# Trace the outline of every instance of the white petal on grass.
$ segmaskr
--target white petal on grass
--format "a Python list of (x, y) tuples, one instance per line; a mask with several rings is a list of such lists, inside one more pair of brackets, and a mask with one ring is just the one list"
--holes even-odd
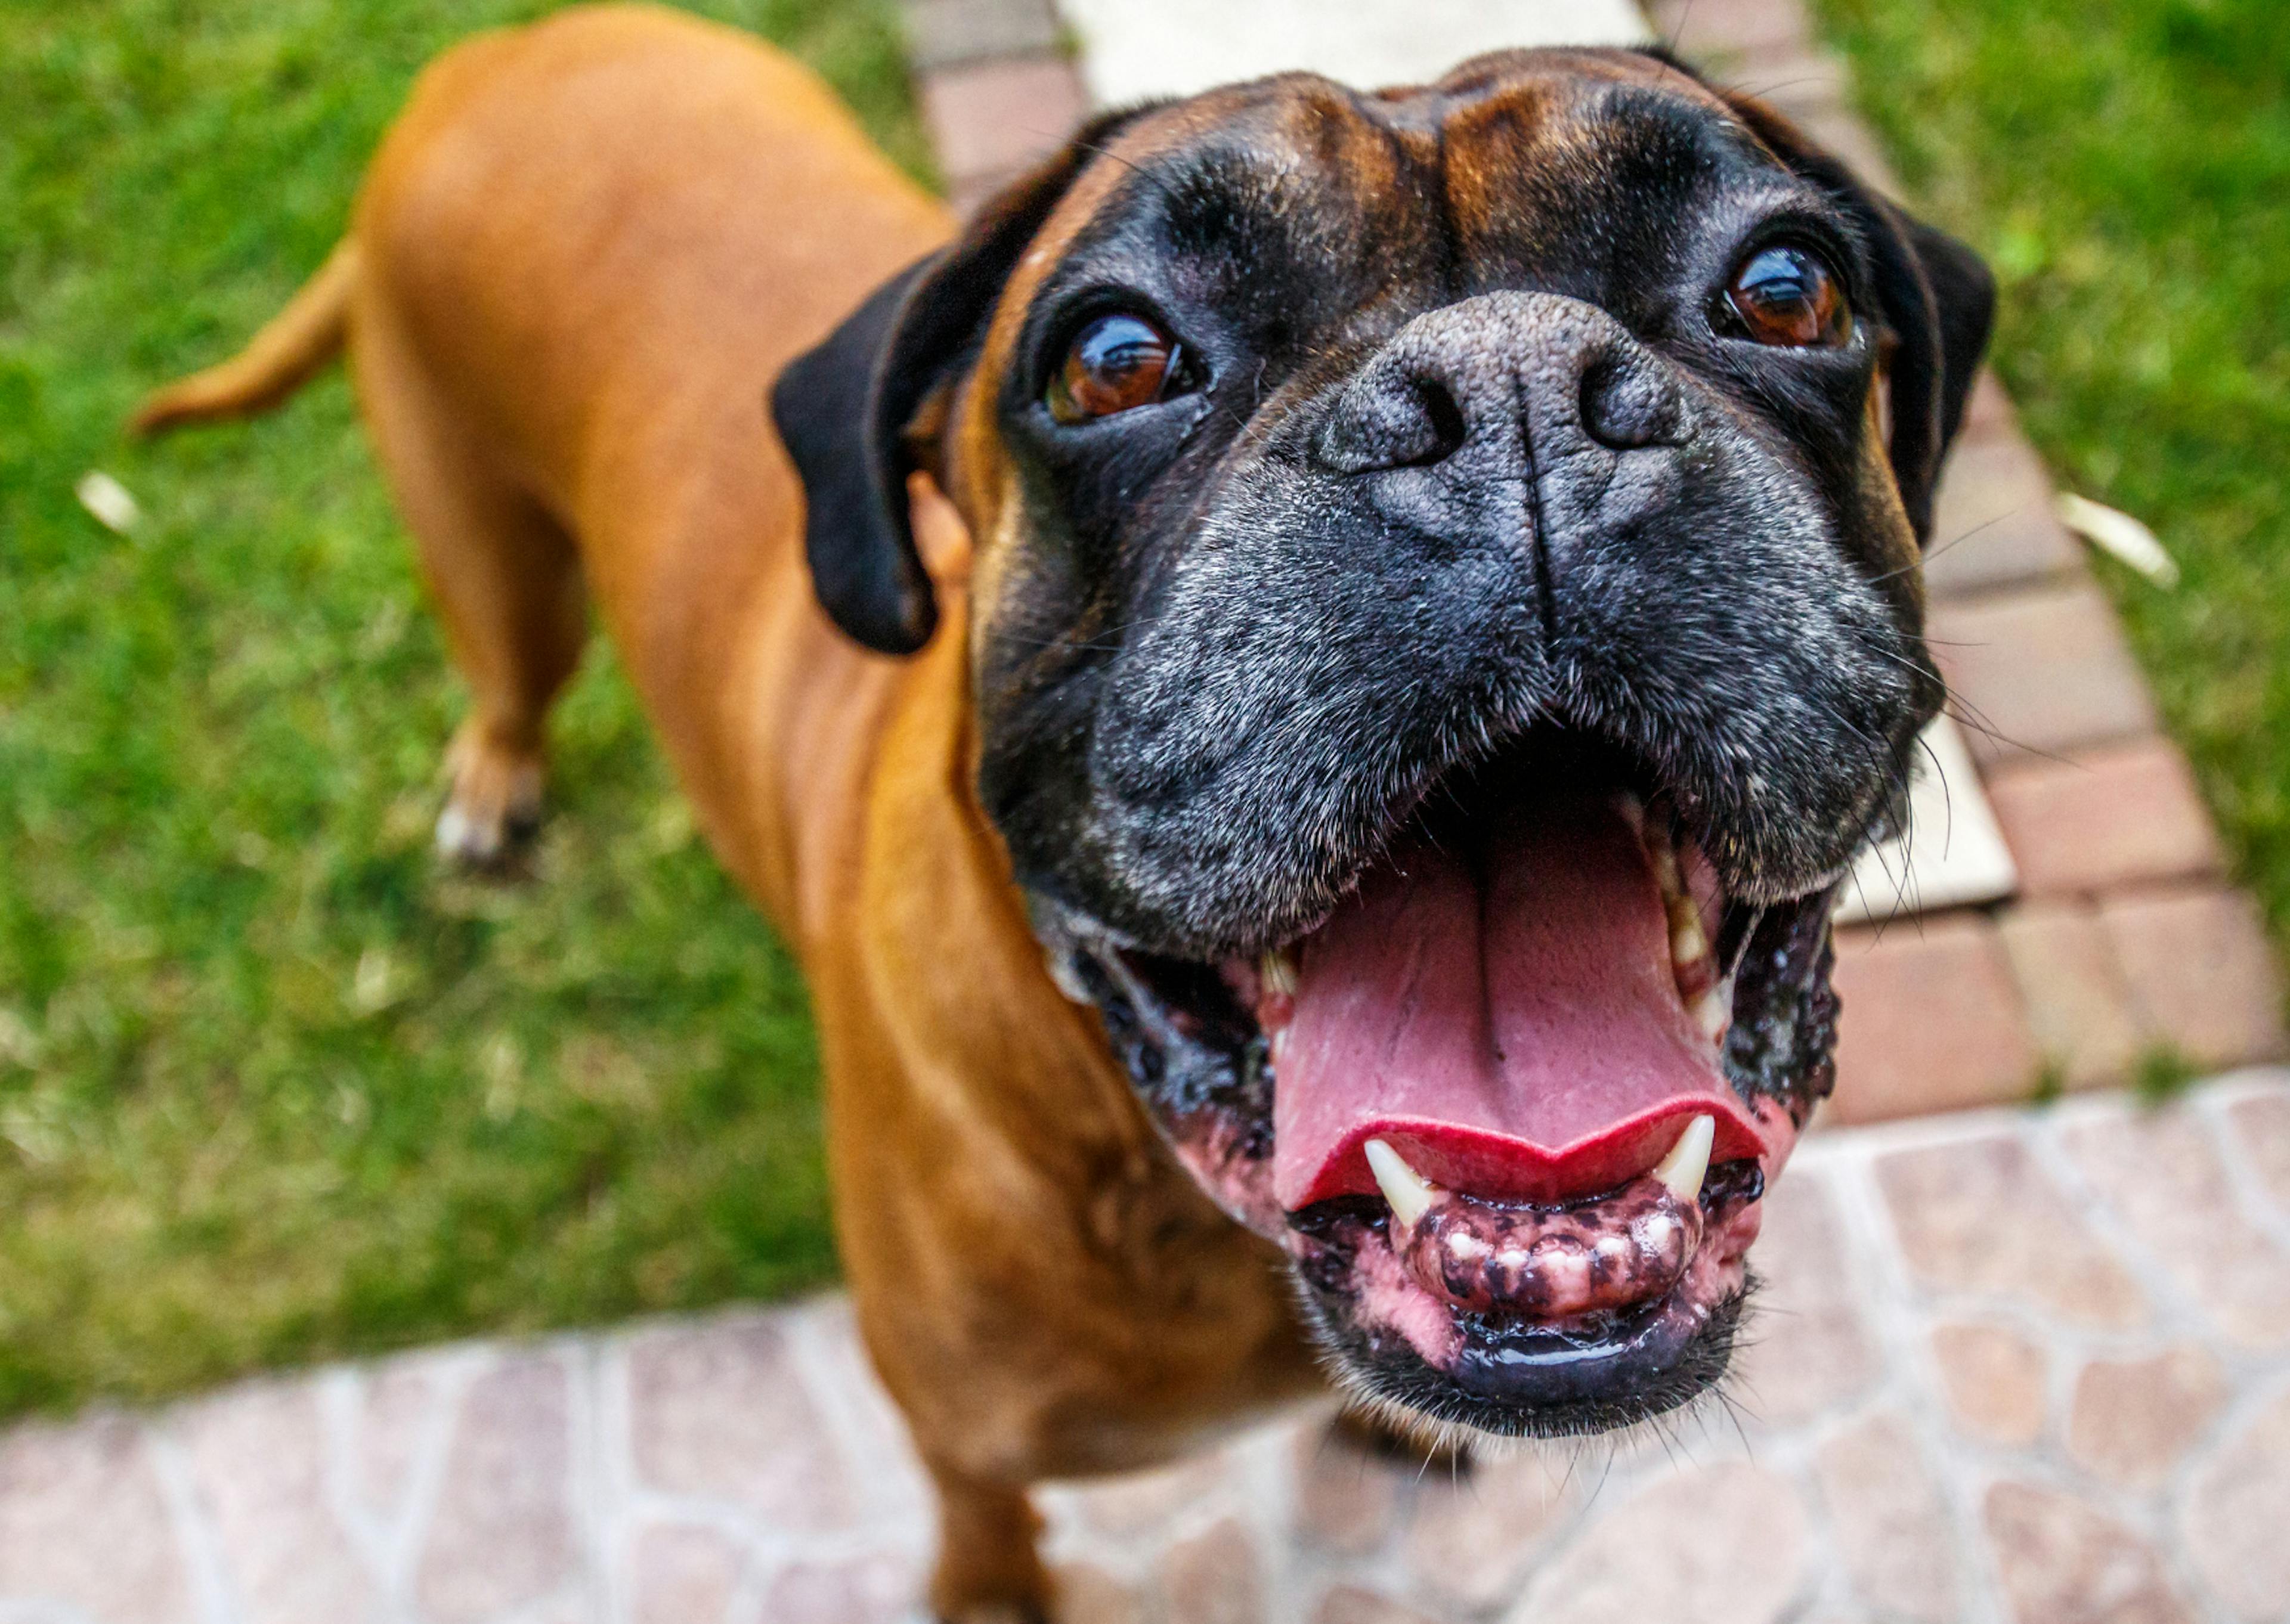
[(2179, 580), (2178, 566), (2147, 524), (2126, 514), (2071, 492), (2061, 492), (2055, 497), (2054, 510), (2062, 523), (2095, 546), (2161, 587), (2174, 588)]
[(92, 470), (83, 476), (74, 487), (76, 495), (82, 507), (102, 525), (118, 534), (128, 535), (142, 522), (142, 510), (132, 493), (111, 475), (100, 470)]

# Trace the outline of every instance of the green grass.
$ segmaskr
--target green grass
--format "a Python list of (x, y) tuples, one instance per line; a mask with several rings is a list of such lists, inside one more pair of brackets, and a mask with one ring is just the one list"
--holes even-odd
[[(551, 9), (532, 0), (0, 0), (0, 1415), (108, 1395), (154, 1396), (259, 1367), (465, 1332), (577, 1323), (801, 1288), (831, 1274), (810, 1027), (790, 963), (709, 859), (602, 644), (559, 713), (557, 808), (529, 886), (508, 888), (447, 877), (428, 854), (436, 756), (461, 702), (339, 374), (264, 422), (132, 448), (116, 427), (141, 388), (228, 352), (282, 302), (336, 238), (363, 164), (421, 61), (466, 32)], [(783, 39), (827, 72), (904, 161), (923, 154), (886, 0), (717, 0), (696, 7)], [(97, 466), (123, 478), (149, 515), (131, 541), (102, 531), (74, 503), (73, 482)]]
[(2143, 1104), (2151, 1108), (2165, 1105), (2184, 1094), (2198, 1079), (2199, 1074), (2183, 1056), (2168, 1046), (2152, 1048), (2140, 1056), (2131, 1083), (2133, 1094)]
[(2187, 747), (2244, 876), (2258, 891), (2277, 942), (2290, 949), (2290, 4), (2262, 0), (1815, 0), (1912, 192), (1931, 214), (1987, 252), (2003, 287), (1996, 360), (2030, 431), (2067, 486), (2147, 519), (2183, 566), (2183, 585), (2164, 593), (2110, 564), (2102, 567), (2174, 733)]

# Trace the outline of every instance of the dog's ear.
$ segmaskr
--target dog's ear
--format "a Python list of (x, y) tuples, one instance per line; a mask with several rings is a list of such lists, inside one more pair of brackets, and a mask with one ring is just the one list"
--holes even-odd
[(913, 653), (929, 640), (939, 619), (934, 593), (917, 549), (908, 504), (908, 476), (919, 466), (915, 432), (925, 419), (944, 420), (929, 410), (973, 359), (1010, 271), (1083, 168), (1117, 128), (1147, 108), (1103, 115), (1084, 126), (1061, 153), (984, 204), (954, 243), (903, 270), (876, 291), (819, 346), (789, 362), (770, 390), (771, 413), (805, 489), (805, 551), (819, 603), (841, 630), (869, 648), (890, 654)]
[(1868, 186), (1783, 116), (1753, 99), (1719, 92), (1760, 140), (1797, 172), (1827, 190), (1857, 219), (1870, 245), (1883, 319), (1895, 345), (1889, 370), (1890, 460), (1907, 515), (1920, 545), (1930, 541), (1934, 496), (1942, 460), (1959, 427), (1992, 326), (1996, 285), (1987, 268), (1972, 248), (1915, 219)]

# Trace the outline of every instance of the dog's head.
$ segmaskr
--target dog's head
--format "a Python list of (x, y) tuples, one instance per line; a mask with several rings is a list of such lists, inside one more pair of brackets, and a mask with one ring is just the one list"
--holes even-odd
[(1094, 1004), (1138, 1090), (1188, 1168), (1229, 1213), (1285, 1245), (1331, 1364), (1354, 1388), (1426, 1417), (1516, 1435), (1625, 1424), (1689, 1399), (1725, 1369), (1765, 1188), (1830, 1079), (1830, 905), (1838, 878), (1900, 802), (1916, 734), (1942, 698), (1922, 642), (1918, 562), (1940, 464), (1989, 327), (1990, 283), (1970, 252), (1881, 202), (1776, 116), (1637, 52), (1525, 52), (1476, 60), (1433, 86), (1365, 94), (1293, 75), (1104, 119), (787, 371), (773, 409), (810, 492), (810, 554), (824, 605), (853, 636), (889, 652), (918, 647), (936, 618), (905, 509), (908, 475), (934, 474), (978, 538), (969, 614), (981, 802), (1002, 836), (1061, 986)]

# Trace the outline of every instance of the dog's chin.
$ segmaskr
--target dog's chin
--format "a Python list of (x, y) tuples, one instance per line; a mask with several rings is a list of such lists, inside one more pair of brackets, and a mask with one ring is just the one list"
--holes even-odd
[(1393, 1252), (1386, 1225), (1356, 1212), (1341, 1215), (1320, 1229), (1326, 1249), (1291, 1262), (1302, 1310), (1335, 1385), (1429, 1447), (1453, 1445), (1459, 1430), (1508, 1438), (1557, 1438), (1621, 1430), (1685, 1406), (1715, 1387), (1726, 1374), (1751, 1283), (1743, 1255), (1758, 1228), (1758, 1208), (1737, 1187), (1724, 1201), (1723, 1225), (1675, 1285), (1642, 1301), (1585, 1315), (1549, 1317), (1518, 1310), (1461, 1311), (1416, 1282)]
[(1685, 1408), (1719, 1388), (1730, 1366), (1736, 1335), (1757, 1281), (1742, 1276), (1731, 1292), (1704, 1308), (1665, 1300), (1610, 1325), (1570, 1332), (1516, 1321), (1458, 1327), (1459, 1355), (1447, 1369), (1433, 1364), (1412, 1347), (1359, 1325), (1353, 1299), (1304, 1285), (1299, 1274), (1302, 1310), (1333, 1381), (1349, 1400), (1427, 1453), (1469, 1452), (1484, 1438), (1550, 1440), (1621, 1433)]
[(1744, 1309), (1763, 1195), (1830, 1081), (1834, 1026), (1826, 887), (1764, 908), (1730, 901), (1661, 789), (1621, 770), (1571, 772), (1479, 773), (1445, 788), (1437, 815), (1406, 817), (1328, 919), (1275, 952), (1208, 963), (1160, 957), (1123, 947), (1076, 915), (1037, 899), (1036, 920), (1061, 985), (1097, 1007), (1139, 1093), (1181, 1163), (1222, 1210), (1288, 1253), (1303, 1315), (1336, 1384), (1427, 1443), (1459, 1428), (1507, 1437), (1574, 1436), (1622, 1428), (1685, 1405), (1723, 1378)]

